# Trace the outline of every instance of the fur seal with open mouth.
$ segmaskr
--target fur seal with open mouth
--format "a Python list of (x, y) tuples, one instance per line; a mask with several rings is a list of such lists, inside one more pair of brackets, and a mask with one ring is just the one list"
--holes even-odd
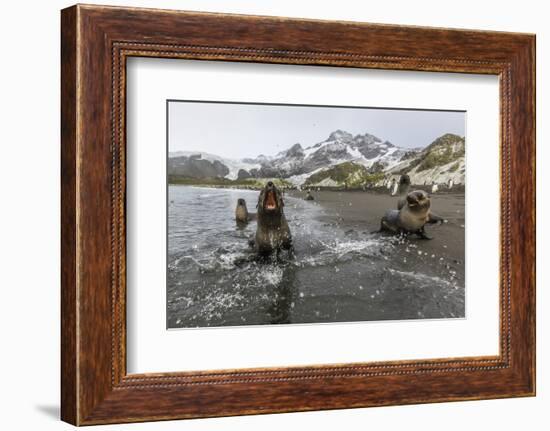
[(247, 207), (245, 199), (240, 198), (237, 200), (237, 204), (235, 212), (235, 216), (237, 224), (246, 224), (250, 221), (256, 219), (256, 213), (249, 213)]
[(388, 210), (381, 220), (381, 226), (380, 231), (387, 231), (395, 233), (414, 233), (425, 239), (432, 239), (426, 233), (424, 228), (427, 223), (432, 224), (445, 221), (442, 218), (432, 213), (430, 209), (431, 205), (431, 200), (429, 196), (425, 191), (417, 190), (407, 194), (404, 205), (398, 210)]
[(255, 237), (251, 243), (254, 247), (257, 253), (264, 256), (269, 255), (274, 252), (278, 253), (283, 249), (288, 251), (291, 257), (293, 253), (292, 236), (283, 210), (284, 204), (281, 191), (269, 180), (259, 195), (257, 210), (257, 228)]

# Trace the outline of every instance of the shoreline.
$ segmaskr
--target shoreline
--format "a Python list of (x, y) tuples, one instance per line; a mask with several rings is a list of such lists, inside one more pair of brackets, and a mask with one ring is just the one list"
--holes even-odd
[[(283, 190), (286, 193), (301, 193), (305, 196), (306, 191), (311, 191), (312, 193), (323, 192), (358, 193), (370, 193), (374, 194), (387, 195), (391, 197), (388, 188), (383, 186), (376, 187), (362, 188), (326, 187), (301, 187), (295, 186), (293, 187), (284, 187)], [(236, 190), (253, 191), (258, 191), (262, 190), (263, 186), (230, 185), (194, 184), (188, 184), (168, 182), (167, 186), (177, 186), (203, 188)], [(465, 195), (465, 185), (459, 184), (453, 186), (451, 190), (441, 187), (434, 195)], [(427, 185), (411, 185), (411, 190), (423, 190), (431, 194), (431, 186)], [(397, 199), (397, 195), (392, 197)]]

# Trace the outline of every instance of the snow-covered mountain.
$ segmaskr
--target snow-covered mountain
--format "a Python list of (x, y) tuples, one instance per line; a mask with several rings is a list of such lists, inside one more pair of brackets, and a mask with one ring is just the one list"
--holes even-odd
[[(255, 158), (229, 159), (202, 152), (175, 152), (169, 154), (168, 173), (172, 175), (190, 178), (223, 178), (231, 180), (245, 180), (249, 178), (281, 178), (297, 185), (308, 184), (314, 185), (313, 179), (324, 177), (325, 181), (328, 175), (319, 173), (331, 170), (338, 172), (337, 178), (341, 178), (342, 172), (355, 171), (353, 184), (357, 183), (357, 178), (380, 181), (404, 173), (410, 174), (414, 185), (434, 181), (439, 182), (444, 167), (452, 175), (455, 183), (464, 183), (464, 139), (456, 135), (447, 134), (442, 136), (425, 148), (400, 148), (369, 133), (354, 135), (342, 130), (336, 130), (330, 134), (326, 140), (304, 148), (298, 142), (288, 149), (273, 156), (261, 155)], [(357, 165), (362, 173), (359, 177), (353, 165)], [(339, 165), (347, 167), (342, 169)]]

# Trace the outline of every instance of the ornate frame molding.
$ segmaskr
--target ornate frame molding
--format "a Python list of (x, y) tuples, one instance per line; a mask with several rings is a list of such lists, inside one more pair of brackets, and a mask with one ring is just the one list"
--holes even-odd
[[(535, 227), (534, 150), (534, 36), (516, 34), (254, 17), (79, 5), (62, 11), (62, 351), (62, 419), (74, 424), (89, 424), (382, 405), (533, 395), (535, 372), (534, 282)], [(125, 260), (126, 138), (126, 59), (131, 56), (332, 66), (493, 74), (500, 76), (501, 130), (501, 211), (500, 354), (495, 357), (444, 358), (431, 360), (343, 364), (320, 366), (126, 375), (126, 264)], [(302, 42), (311, 32), (321, 35), (319, 42)], [(334, 42), (321, 36), (335, 31), (342, 37)], [(531, 217), (515, 216), (521, 206)], [(257, 36), (257, 28), (270, 29)], [(306, 390), (310, 395), (305, 399), (300, 395)]]

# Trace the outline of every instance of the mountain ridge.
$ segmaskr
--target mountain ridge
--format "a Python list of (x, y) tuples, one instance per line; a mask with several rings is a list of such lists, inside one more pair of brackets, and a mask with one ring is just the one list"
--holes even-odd
[[(337, 129), (329, 134), (325, 140), (306, 147), (298, 142), (272, 156), (262, 155), (239, 159), (231, 159), (200, 151), (181, 151), (169, 153), (168, 166), (169, 175), (200, 179), (205, 178), (222, 178), (232, 180), (271, 178), (284, 179), (297, 186), (307, 185), (322, 186), (329, 183), (334, 187), (351, 184), (358, 187), (363, 180), (364, 184), (383, 185), (392, 178), (405, 173), (409, 175), (413, 184), (445, 183), (451, 180), (456, 184), (465, 184), (465, 138), (446, 132), (424, 147), (406, 148), (400, 147), (369, 133), (353, 135), (345, 130)], [(347, 179), (342, 177), (344, 171), (356, 177)], [(325, 182), (319, 185), (314, 179), (324, 177)], [(320, 172), (334, 170), (334, 174), (318, 175)], [(332, 176), (341, 180), (325, 180)]]

